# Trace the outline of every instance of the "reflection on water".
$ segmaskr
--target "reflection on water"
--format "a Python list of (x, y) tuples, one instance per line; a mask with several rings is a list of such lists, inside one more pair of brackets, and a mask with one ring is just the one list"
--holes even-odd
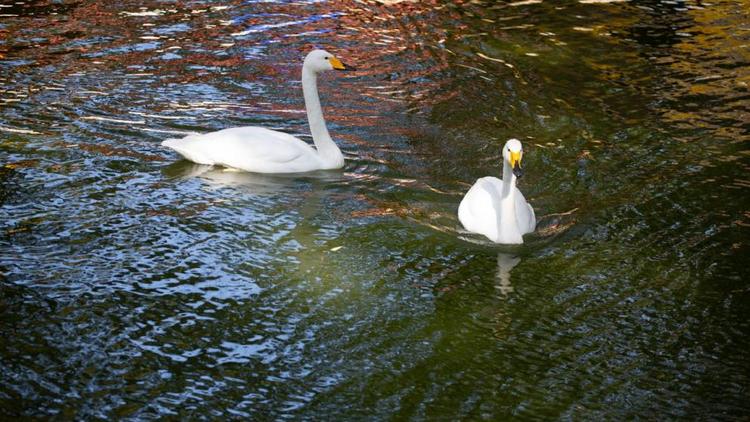
[(292, 190), (302, 181), (333, 184), (338, 183), (345, 183), (349, 180), (340, 171), (322, 171), (310, 172), (303, 175), (295, 174), (264, 174), (243, 172), (235, 169), (196, 164), (186, 160), (180, 160), (163, 168), (162, 172), (166, 177), (182, 179), (199, 178), (204, 180), (210, 185), (215, 187), (230, 186), (258, 194), (274, 194)]
[(498, 282), (497, 287), (502, 296), (507, 296), (514, 291), (511, 282), (511, 270), (522, 260), (518, 257), (500, 252), (497, 257), (497, 273), (496, 277)]
[[(741, 418), (750, 412), (746, 398), (750, 344), (749, 274), (744, 264), (750, 223), (748, 93), (750, 52), (747, 7), (737, 1), (453, 1), (203, 2), (81, 2), (17, 1), (0, 7), (0, 336), (0, 418), (96, 418), (509, 419)], [(308, 132), (299, 82), (300, 61), (313, 46), (325, 47), (361, 70), (326, 78), (321, 98), (332, 135), (348, 157), (344, 171), (268, 176), (233, 172), (179, 161), (159, 144), (164, 138), (254, 124), (302, 136)], [(500, 174), (501, 143), (512, 136), (524, 141), (527, 172), (519, 185), (539, 215), (539, 230), (521, 246), (499, 247), (461, 230), (455, 211), (462, 195), (478, 177)]]

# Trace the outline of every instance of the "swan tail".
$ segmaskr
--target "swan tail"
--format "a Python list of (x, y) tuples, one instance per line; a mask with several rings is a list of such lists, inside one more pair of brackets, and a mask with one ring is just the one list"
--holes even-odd
[(181, 139), (174, 138), (170, 138), (163, 141), (161, 143), (162, 146), (174, 149), (178, 146)]
[(186, 159), (195, 163), (208, 165), (212, 165), (215, 163), (211, 160), (207, 159), (204, 155), (190, 147), (187, 141), (190, 141), (193, 136), (189, 136), (180, 139), (176, 138), (172, 138), (164, 140), (161, 145), (169, 148), (175, 151), (181, 155)]

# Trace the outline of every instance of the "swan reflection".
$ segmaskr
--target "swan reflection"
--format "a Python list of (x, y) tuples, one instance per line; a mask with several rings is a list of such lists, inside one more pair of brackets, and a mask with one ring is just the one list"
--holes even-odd
[(273, 194), (288, 190), (295, 190), (298, 186), (301, 179), (311, 182), (337, 182), (345, 179), (341, 171), (318, 171), (301, 174), (264, 174), (247, 172), (229, 168), (197, 164), (186, 160), (181, 160), (163, 168), (162, 172), (166, 177), (181, 179), (199, 178), (208, 182), (209, 185), (220, 187), (227, 186), (248, 188), (258, 194)]
[(511, 283), (511, 270), (522, 260), (519, 257), (504, 253), (499, 253), (497, 259), (497, 269), (496, 278), (499, 282), (496, 286), (502, 296), (507, 297), (514, 289)]
[(515, 290), (511, 283), (511, 270), (520, 263), (521, 258), (511, 254), (503, 253), (498, 253), (497, 260), (497, 270), (495, 275), (496, 281), (495, 288), (499, 293), (493, 305), (492, 331), (495, 337), (501, 339), (506, 337), (512, 320), (511, 313), (507, 303), (500, 303), (508, 300), (509, 295)]

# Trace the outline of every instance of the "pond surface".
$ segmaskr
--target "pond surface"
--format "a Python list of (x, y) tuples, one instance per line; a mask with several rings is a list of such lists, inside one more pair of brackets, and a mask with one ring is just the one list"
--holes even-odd
[[(124, 1), (19, 1), (0, 6), (0, 369), (0, 416), (84, 419), (226, 418), (342, 420), (361, 419), (606, 419), (647, 418), (745, 419), (750, 413), (750, 284), (748, 239), (750, 222), (750, 17), (747, 6), (734, 0), (454, 2), (432, 1)], [(242, 125), (260, 125), (309, 138), (299, 77), (303, 55), (318, 45), (361, 69), (355, 73), (328, 73), (318, 82), (330, 131), (348, 157), (345, 169), (304, 175), (266, 176), (193, 166), (159, 144), (166, 138)], [(536, 210), (539, 229), (521, 247), (496, 246), (461, 229), (455, 213), (462, 195), (479, 176), (500, 175), (500, 147), (511, 136), (523, 140), (526, 173), (519, 186)]]

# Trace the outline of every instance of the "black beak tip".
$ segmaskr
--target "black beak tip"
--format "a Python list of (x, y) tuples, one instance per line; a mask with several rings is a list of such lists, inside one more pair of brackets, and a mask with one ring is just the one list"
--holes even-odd
[(522, 177), (524, 173), (522, 168), (517, 164), (513, 167), (513, 173), (517, 178), (521, 178)]
[(344, 69), (341, 70), (346, 71), (356, 71), (357, 69), (356, 67), (346, 64), (344, 64)]

